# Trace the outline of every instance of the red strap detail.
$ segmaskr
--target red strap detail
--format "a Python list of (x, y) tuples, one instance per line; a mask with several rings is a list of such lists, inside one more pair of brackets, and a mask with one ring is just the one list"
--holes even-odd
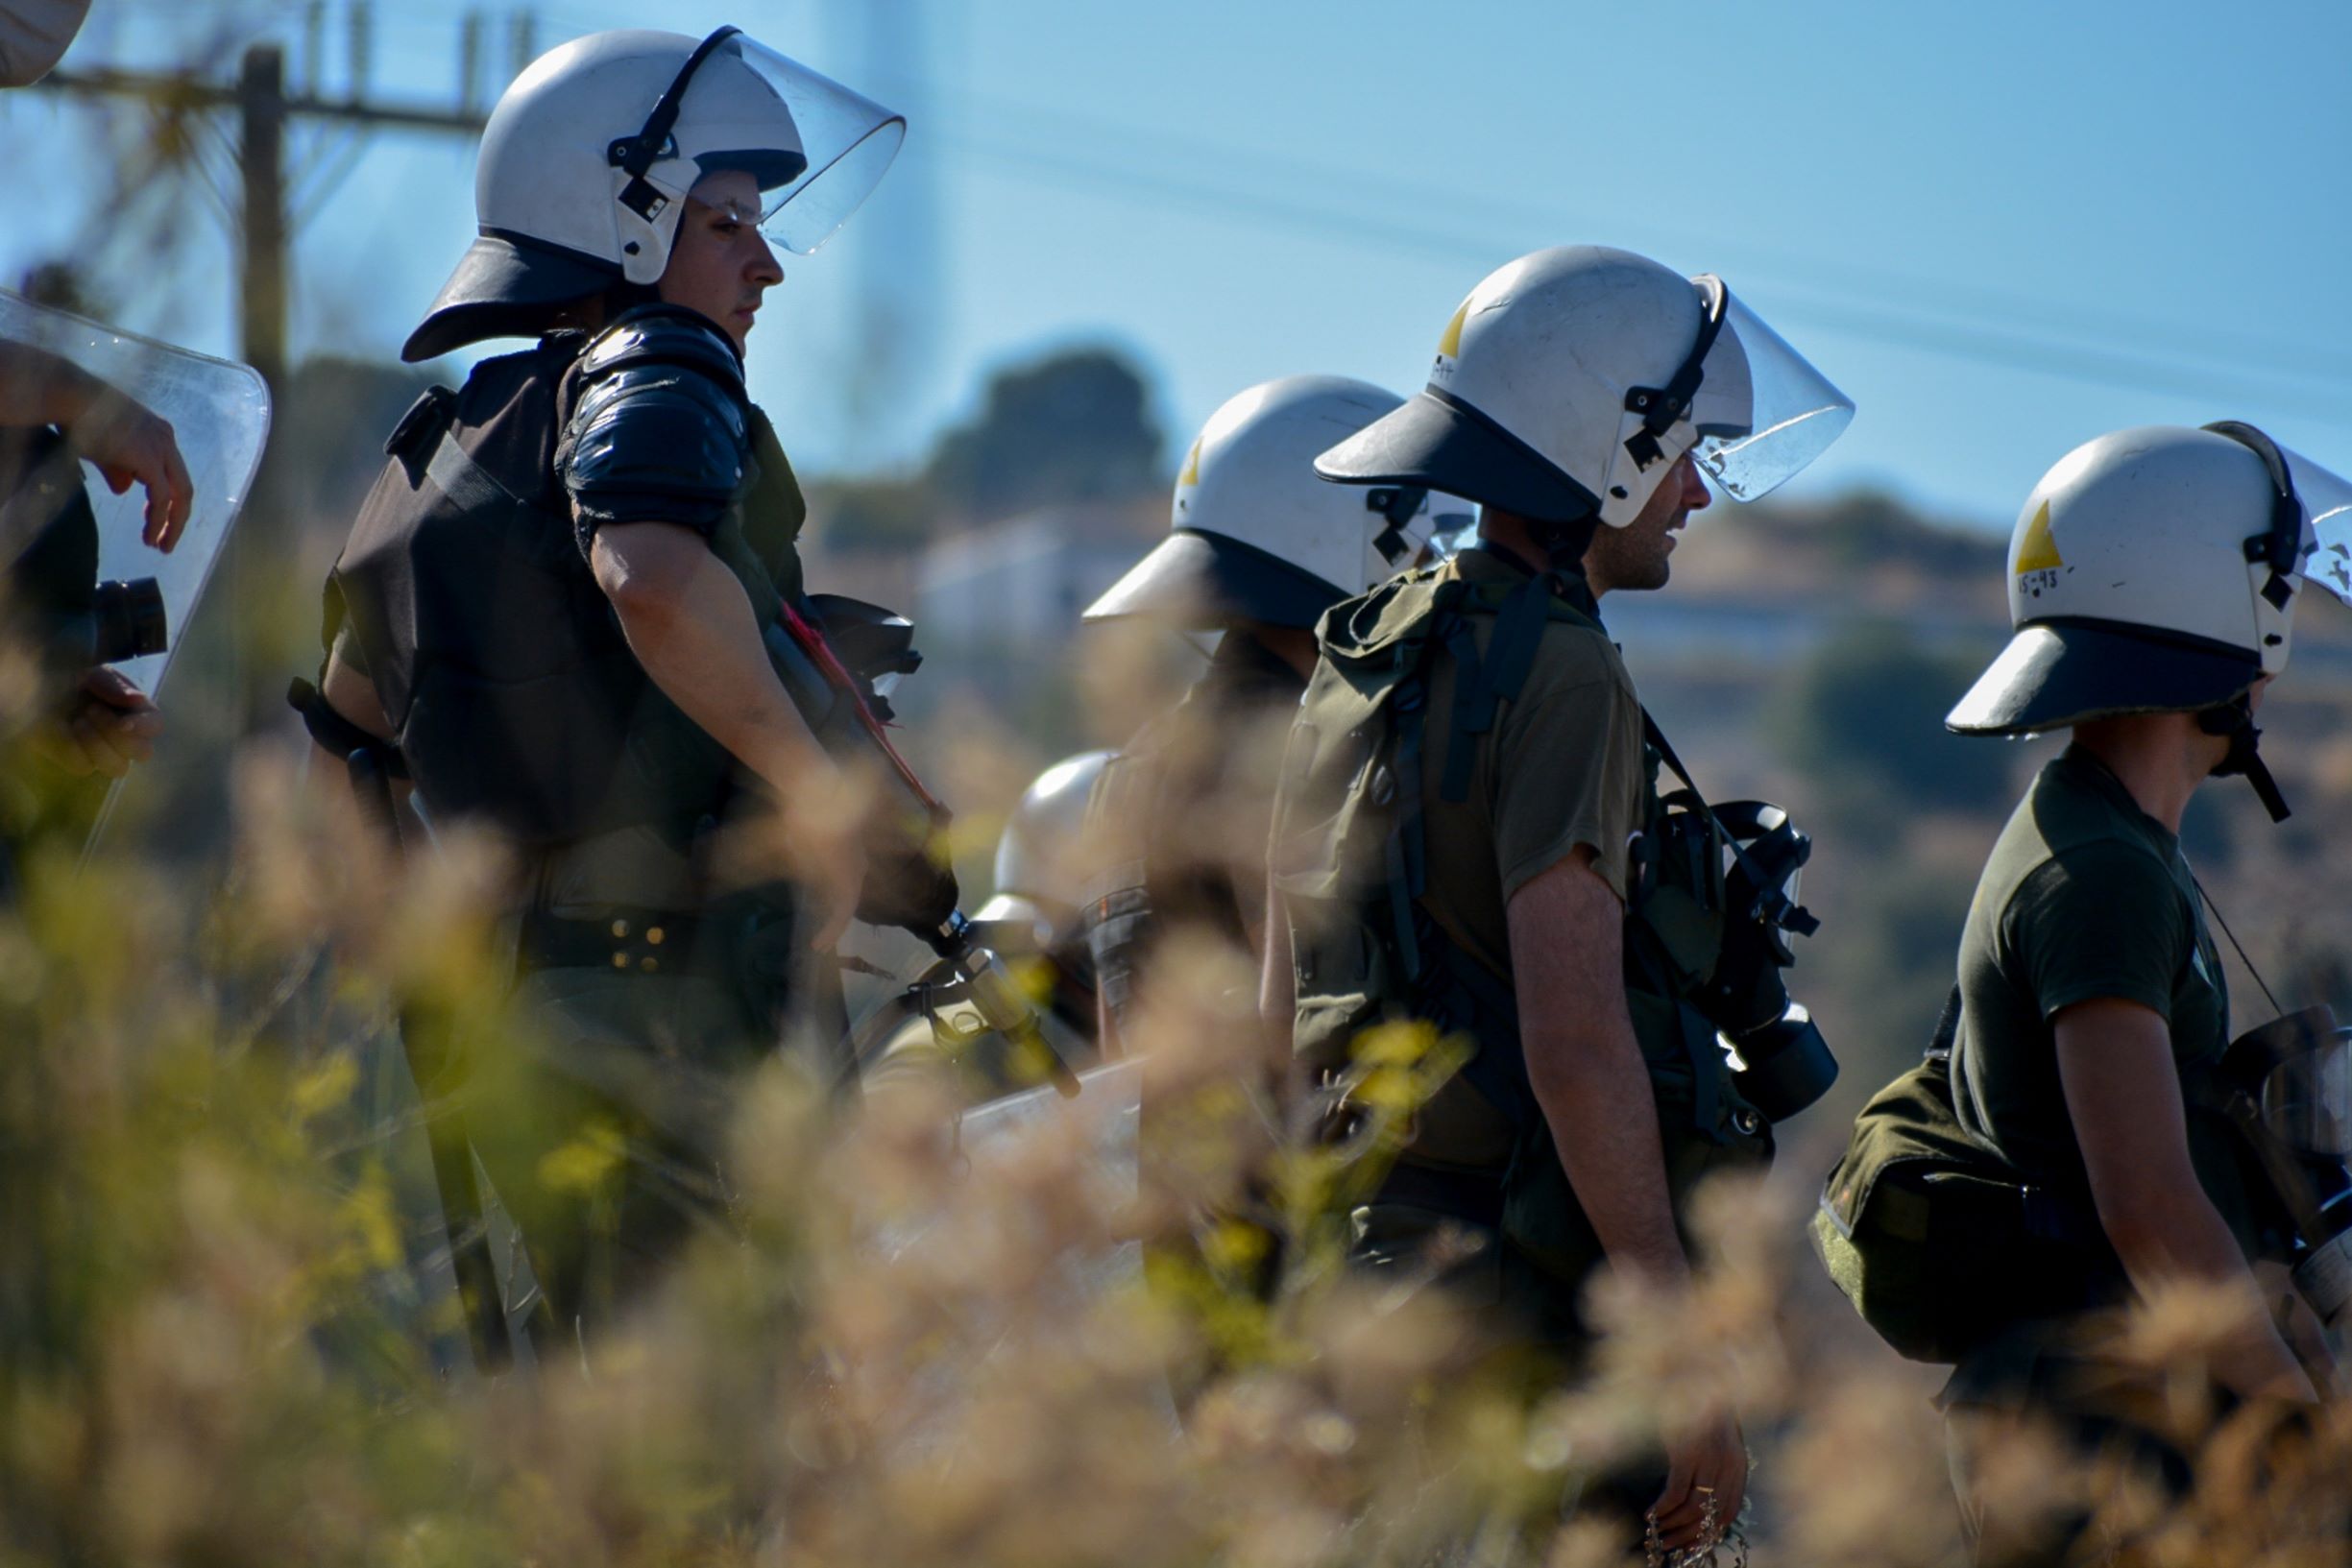
[(829, 645), (820, 630), (797, 614), (788, 602), (780, 607), (786, 629), (802, 650), (815, 663), (824, 678), (851, 702), (860, 724), (882, 752), (904, 784), (927, 809), (943, 822), (951, 815), (944, 804), (934, 797), (905, 760), (897, 753), (883, 724), (866, 704), (857, 683)]

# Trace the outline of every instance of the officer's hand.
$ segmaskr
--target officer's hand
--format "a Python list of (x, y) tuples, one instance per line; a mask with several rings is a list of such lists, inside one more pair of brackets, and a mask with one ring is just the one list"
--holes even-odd
[[(1727, 1413), (1698, 1425), (1667, 1441), (1668, 1479), (1649, 1513), (1657, 1526), (1660, 1542), (1672, 1552), (1714, 1545), (1732, 1526), (1744, 1500), (1749, 1459), (1737, 1420)], [(1710, 1497), (1713, 1504), (1712, 1538), (1707, 1535), (1708, 1507)]]
[(48, 736), (43, 750), (58, 766), (78, 778), (96, 773), (110, 779), (122, 778), (134, 763), (148, 760), (164, 723), (157, 706), (121, 672), (109, 666), (93, 666), (82, 676), (72, 707)]
[(170, 423), (111, 387), (101, 387), (82, 415), (71, 422), (66, 430), (77, 451), (94, 464), (113, 493), (123, 495), (134, 481), (144, 487), (147, 496), (143, 541), (152, 547), (167, 552), (175, 546), (192, 512), (193, 485)]

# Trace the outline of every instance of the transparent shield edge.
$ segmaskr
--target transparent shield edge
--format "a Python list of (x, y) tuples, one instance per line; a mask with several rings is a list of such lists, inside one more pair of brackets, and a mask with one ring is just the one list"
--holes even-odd
[[(879, 125), (820, 170), (799, 181), (789, 194), (762, 219), (762, 231), (794, 254), (812, 254), (837, 233), (879, 186), (904, 143), (906, 131), (905, 119), (895, 117)], [(859, 186), (829, 179), (836, 171), (866, 158), (877, 159), (873, 176)]]
[(0, 290), (0, 337), (50, 352), (117, 388), (170, 422), (196, 489), (189, 521), (172, 554), (164, 555), (142, 543), (145, 494), (138, 485), (116, 496), (85, 463), (83, 482), (99, 529), (100, 580), (156, 577), (166, 593), (169, 642), (164, 652), (115, 665), (152, 695), (162, 687), (251, 490), (266, 443), (272, 411), (267, 387), (253, 368), (135, 334)]
[(1745, 359), (1750, 397), (1749, 423), (1741, 434), (1704, 433), (1692, 447), (1693, 457), (1713, 481), (1734, 500), (1748, 501), (1766, 494), (1806, 468), (1833, 444), (1851, 422), (1855, 411), (1854, 402), (1734, 294), (1727, 310), (1724, 333)]
[[(762, 231), (795, 253), (809, 254), (839, 229), (880, 183), (894, 161), (907, 131), (904, 115), (746, 35), (738, 34), (714, 54), (754, 73), (777, 96), (792, 121), (808, 167), (791, 181), (763, 192)], [(699, 111), (691, 86), (682, 107), (688, 117)]]
[(2352, 605), (2352, 481), (2289, 448), (2281, 448), (2297, 492), (2311, 519), (2312, 537), (2310, 550), (2303, 563), (2303, 579)]

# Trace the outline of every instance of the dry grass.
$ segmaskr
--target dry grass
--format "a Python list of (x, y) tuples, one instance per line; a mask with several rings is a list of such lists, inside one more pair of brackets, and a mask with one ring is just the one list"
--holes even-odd
[[(23, 908), (0, 918), (0, 1124), (9, 1222), (0, 1244), (0, 1562), (757, 1563), (950, 1565), (1601, 1562), (1595, 1539), (1558, 1521), (1569, 1482), (1721, 1397), (1736, 1398), (1758, 1454), (1756, 1560), (1900, 1566), (1957, 1560), (1939, 1440), (1913, 1384), (1794, 1348), (1819, 1337), (1786, 1333), (1800, 1216), (1758, 1185), (1712, 1192), (1698, 1219), (1710, 1260), (1698, 1292), (1671, 1305), (1605, 1288), (1598, 1310), (1613, 1330), (1589, 1382), (1538, 1394), (1488, 1376), (1464, 1323), (1425, 1290), (1367, 1291), (1335, 1267), (1330, 1209), (1346, 1181), (1247, 1089), (1260, 1049), (1232, 956), (1195, 951), (1148, 1023), (1156, 1094), (1183, 1113), (1139, 1190), (1089, 1173), (1098, 1140), (1081, 1106), (974, 1177), (942, 1133), (952, 1108), (920, 1088), (841, 1117), (777, 1067), (741, 1097), (733, 1221), (697, 1241), (670, 1278), (573, 1359), (489, 1382), (435, 1364), (450, 1325), (403, 1283), (423, 1241), (402, 1185), (415, 1166), (414, 1130), (368, 1122), (360, 1040), (396, 1001), (424, 994), (495, 1024), (501, 1002), (483, 951), (490, 861), (459, 847), (412, 875), (341, 852), (353, 840), (281, 766), (250, 759), (240, 783), (253, 837), (230, 884), (195, 901), (133, 865), (38, 863)], [(2198, 1490), (2175, 1508), (2130, 1475), (2087, 1472), (2029, 1426), (2004, 1447), (1995, 1484), (2023, 1505), (2093, 1501), (2131, 1562), (2301, 1564), (2342, 1561), (2347, 1426), (2340, 1411), (2303, 1440), (2240, 1417), (2206, 1429)], [(1086, 1269), (1140, 1235), (1163, 1240), (1238, 1200), (1247, 1170), (1277, 1170), (1288, 1263), (1271, 1300), (1239, 1291), (1212, 1239), (1179, 1272)], [(2186, 1300), (2149, 1313), (2130, 1345), (2176, 1374), (2226, 1323)], [(287, 989), (331, 930), (336, 977)], [(1422, 1060), (1392, 1041), (1393, 1072)]]

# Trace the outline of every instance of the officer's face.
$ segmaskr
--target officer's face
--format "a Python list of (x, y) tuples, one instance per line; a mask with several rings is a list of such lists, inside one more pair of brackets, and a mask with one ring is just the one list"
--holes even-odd
[(1684, 526), (1690, 513), (1707, 507), (1712, 498), (1691, 457), (1685, 453), (1653, 493), (1641, 513), (1626, 528), (1598, 527), (1584, 559), (1588, 583), (1596, 595), (1613, 590), (1646, 591), (1664, 587), (1670, 576), (1669, 557), (1676, 543), (1674, 534)]
[(752, 326), (765, 289), (782, 280), (782, 269), (760, 231), (760, 193), (754, 177), (744, 172), (725, 172), (705, 177), (690, 193), (658, 290), (661, 300), (696, 310), (720, 326), (741, 348)]

